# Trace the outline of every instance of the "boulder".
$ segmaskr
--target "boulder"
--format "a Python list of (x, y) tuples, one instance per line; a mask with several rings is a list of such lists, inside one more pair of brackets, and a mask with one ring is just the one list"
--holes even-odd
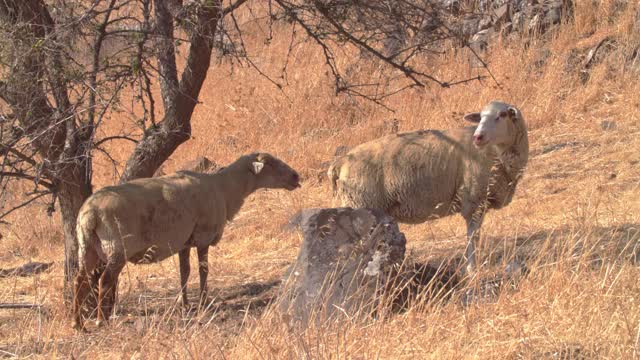
[(492, 28), (496, 33), (504, 37), (512, 33), (535, 33), (542, 34), (555, 25), (560, 24), (563, 18), (573, 16), (573, 0), (483, 0), (477, 3), (476, 13), (469, 14), (463, 19), (460, 30), (461, 36), (472, 44), (480, 38), (482, 43), (488, 42), (492, 36), (482, 31)]
[(304, 239), (296, 263), (290, 267), (284, 279), (279, 306), (281, 311), (290, 322), (300, 323), (304, 326), (311, 321), (320, 322), (342, 316), (346, 316), (350, 318), (371, 315), (382, 298), (386, 285), (391, 283), (397, 268), (404, 260), (406, 240), (393, 219), (378, 209), (327, 208), (305, 210), (297, 214), (290, 223), (303, 233)]
[(195, 159), (191, 161), (184, 164), (179, 170), (185, 170), (197, 172), (207, 173), (211, 173), (216, 172), (219, 168), (218, 164), (204, 156), (200, 156)]
[[(204, 156), (198, 156), (197, 158), (191, 161), (185, 163), (176, 171), (191, 171), (205, 173), (213, 173), (222, 169), (218, 164)], [(152, 177), (157, 177), (166, 175), (165, 171), (164, 166), (160, 166), (156, 171)]]

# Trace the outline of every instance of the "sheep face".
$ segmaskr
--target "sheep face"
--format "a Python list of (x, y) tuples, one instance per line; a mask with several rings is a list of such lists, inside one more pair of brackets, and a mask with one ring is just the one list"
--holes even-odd
[(283, 188), (290, 191), (300, 187), (300, 178), (297, 172), (281, 160), (267, 153), (260, 153), (255, 155), (255, 159), (252, 161), (250, 170), (256, 175), (258, 188), (271, 188), (278, 189)]
[(508, 104), (496, 101), (493, 101), (484, 107), (480, 113), (471, 113), (464, 116), (464, 119), (470, 122), (477, 123), (478, 125), (473, 135), (473, 139), (474, 145), (478, 148), (483, 148), (489, 145), (508, 146), (512, 144), (515, 130), (514, 124), (519, 118), (519, 113), (516, 108)]

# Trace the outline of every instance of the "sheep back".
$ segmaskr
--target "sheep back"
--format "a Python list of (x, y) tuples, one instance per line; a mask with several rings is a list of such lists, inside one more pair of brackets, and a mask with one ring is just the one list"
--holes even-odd
[(129, 261), (138, 262), (144, 258), (150, 262), (161, 261), (188, 245), (188, 241), (195, 232), (208, 233), (213, 237), (220, 231), (226, 222), (224, 195), (217, 191), (203, 192), (201, 184), (203, 175), (186, 171), (156, 178), (148, 178), (135, 180), (122, 185), (105, 187), (92, 195), (82, 207), (80, 213), (96, 215), (94, 230), (100, 241), (100, 250), (108, 257), (113, 254), (124, 253)]
[(486, 154), (473, 148), (471, 141), (475, 126), (445, 131), (428, 130), (390, 135), (361, 145), (355, 148), (337, 162), (334, 171), (337, 175), (334, 190), (344, 206), (380, 208), (399, 221), (406, 223), (420, 223), (432, 218), (443, 216), (460, 211), (460, 201), (479, 203), (486, 197), (489, 180), (489, 171), (492, 165), (491, 154)]

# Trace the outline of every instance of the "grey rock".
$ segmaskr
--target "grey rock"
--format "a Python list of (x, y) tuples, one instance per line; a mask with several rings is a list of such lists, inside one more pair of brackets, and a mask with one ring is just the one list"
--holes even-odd
[(445, 9), (453, 14), (458, 14), (461, 8), (460, 7), (460, 0), (443, 0), (442, 4)]
[(476, 15), (471, 15), (469, 16), (468, 16), (463, 19), (462, 28), (462, 32), (463, 36), (467, 37), (467, 38), (472, 36), (479, 31), (480, 16)]
[(543, 15), (539, 14), (535, 14), (529, 21), (528, 26), (528, 30), (531, 32), (539, 32), (543, 31)]
[[(491, 16), (469, 15), (463, 22), (463, 34), (469, 37), (481, 30), (492, 27), (496, 30), (500, 30), (503, 35), (507, 35), (510, 31), (514, 31), (518, 32), (524, 30), (531, 32), (543, 33), (552, 26), (561, 23), (563, 17), (572, 15), (573, 11), (573, 0), (482, 0), (478, 2), (478, 11), (482, 14), (487, 14)], [(508, 26), (503, 26), (507, 23), (511, 24)]]
[(495, 9), (493, 13), (494, 13), (493, 20), (494, 25), (499, 25), (503, 23), (508, 22), (510, 19), (509, 9), (509, 5), (510, 4), (506, 3)]
[(493, 26), (494, 22), (494, 21), (491, 17), (487, 16), (480, 18), (480, 20), (478, 26), (478, 30), (484, 30), (489, 28)]
[(604, 120), (600, 122), (601, 129), (607, 131), (611, 130), (615, 130), (617, 127), (617, 123), (614, 121)]
[(474, 35), (469, 43), (469, 47), (474, 50), (475, 54), (471, 54), (470, 62), (472, 67), (482, 67), (483, 65), (475, 55), (483, 52), (487, 49), (488, 45), (490, 39), (493, 34), (493, 29), (489, 28), (480, 31)]
[[(187, 162), (182, 165), (177, 171), (191, 171), (205, 173), (213, 173), (222, 169), (218, 164), (208, 158), (204, 156), (200, 156), (195, 159)], [(166, 175), (165, 168), (164, 164), (156, 170), (152, 177), (158, 177)]]
[(21, 266), (13, 268), (5, 269), (0, 269), (0, 278), (13, 276), (24, 277), (33, 275), (38, 274), (45, 271), (50, 268), (53, 264), (52, 262), (48, 263), (36, 262), (30, 262)]
[(554, 6), (545, 11), (544, 20), (545, 27), (546, 26), (559, 24), (561, 22), (562, 16), (562, 8), (559, 6)]
[(377, 209), (329, 208), (325, 209), (307, 209), (298, 213), (290, 223), (304, 234), (304, 239), (296, 263), (289, 268), (283, 282), (279, 309), (291, 323), (305, 325), (313, 321), (320, 322), (339, 316), (368, 316), (372, 314), (386, 285), (390, 282), (394, 275), (394, 269), (401, 264), (404, 258), (406, 240), (393, 219)]
[(216, 172), (220, 168), (218, 164), (204, 156), (200, 156), (195, 159), (184, 164), (182, 166), (179, 170), (195, 171), (193, 172), (211, 173)]
[(512, 27), (514, 31), (520, 31), (523, 29), (525, 21), (525, 17), (524, 13), (522, 11), (515, 13), (512, 17)]

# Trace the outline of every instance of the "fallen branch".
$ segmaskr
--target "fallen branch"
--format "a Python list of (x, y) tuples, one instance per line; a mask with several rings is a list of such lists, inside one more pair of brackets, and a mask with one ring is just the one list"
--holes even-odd
[(39, 310), (43, 309), (43, 305), (38, 304), (24, 303), (0, 303), (0, 309), (35, 309)]

